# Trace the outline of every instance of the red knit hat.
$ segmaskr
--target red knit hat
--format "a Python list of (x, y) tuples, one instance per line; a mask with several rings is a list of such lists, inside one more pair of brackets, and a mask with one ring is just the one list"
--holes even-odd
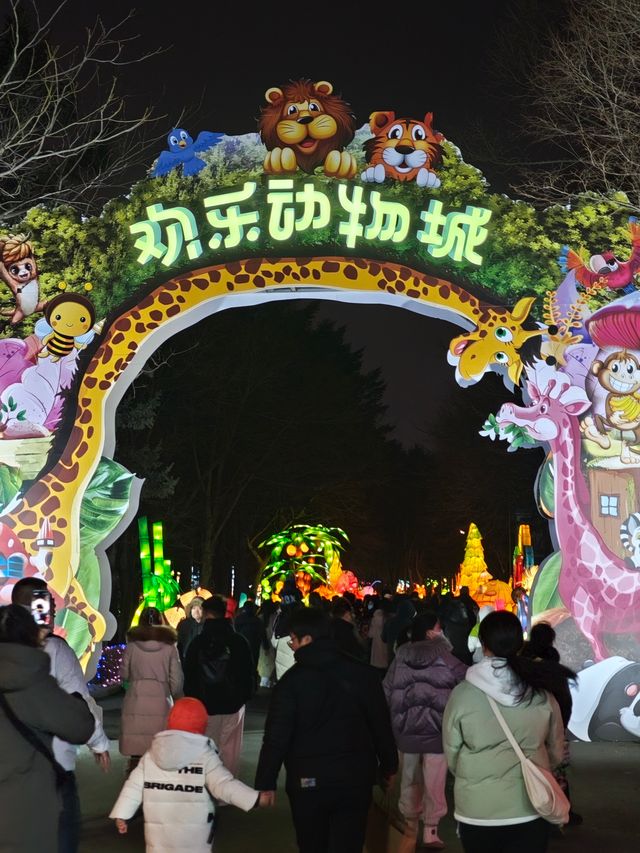
[(208, 716), (207, 711), (203, 703), (198, 699), (187, 697), (176, 701), (168, 716), (167, 729), (184, 731), (204, 735), (208, 721)]

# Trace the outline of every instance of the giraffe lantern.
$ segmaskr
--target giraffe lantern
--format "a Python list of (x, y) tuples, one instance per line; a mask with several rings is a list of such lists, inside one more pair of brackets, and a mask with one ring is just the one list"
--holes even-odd
[(580, 466), (581, 438), (579, 416), (590, 408), (591, 402), (583, 389), (572, 385), (570, 377), (546, 366), (537, 370), (527, 384), (531, 402), (526, 408), (509, 403), (502, 406), (497, 419), (500, 426), (514, 425), (523, 428), (535, 439), (549, 444), (554, 462), (556, 531), (562, 555), (559, 592), (580, 630), (592, 645), (595, 660), (599, 661), (609, 656), (604, 638), (605, 634), (640, 634), (640, 572), (632, 570), (604, 544), (587, 514), (589, 495)]

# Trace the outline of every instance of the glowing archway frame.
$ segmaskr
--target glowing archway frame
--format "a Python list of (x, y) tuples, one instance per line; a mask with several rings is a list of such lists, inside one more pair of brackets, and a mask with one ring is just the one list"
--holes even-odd
[[(636, 361), (636, 390), (640, 396), (640, 295), (633, 287), (640, 265), (640, 226), (633, 217), (622, 228), (622, 211), (583, 195), (574, 208), (537, 211), (494, 193), (451, 143), (434, 132), (443, 160), (413, 179), (373, 163), (374, 148), (390, 139), (379, 119), (431, 129), (431, 114), (422, 122), (374, 111), (371, 123), (357, 130), (303, 174), (290, 172), (277, 140), (254, 134), (217, 138), (194, 170), (140, 181), (124, 199), (113, 199), (98, 217), (82, 218), (66, 210), (33, 209), (18, 235), (0, 236), (0, 276), (15, 298), (23, 289), (27, 258), (31, 288), (37, 288), (39, 243), (50, 265), (41, 279), (45, 298), (25, 313), (24, 337), (0, 341), (0, 494), (0, 601), (7, 602), (12, 579), (37, 573), (46, 578), (65, 614), (61, 624), (86, 667), (94, 642), (110, 636), (115, 620), (109, 612), (111, 577), (105, 551), (134, 516), (142, 482), (113, 460), (116, 405), (152, 353), (169, 337), (219, 310), (299, 297), (389, 305), (448, 320), (466, 330), (450, 343), (448, 357), (461, 387), (478, 381), (489, 369), (522, 386), (525, 408), (508, 405), (488, 417), (481, 434), (508, 440), (512, 448), (541, 446), (550, 452), (534, 487), (548, 519), (555, 550), (541, 565), (531, 590), (532, 615), (568, 627), (564, 638), (573, 656), (565, 661), (579, 670), (592, 653), (599, 662), (581, 671), (571, 730), (580, 737), (598, 739), (601, 723), (621, 725), (626, 737), (640, 741), (640, 692), (632, 697), (625, 688), (640, 683), (640, 509), (640, 461), (620, 426), (635, 427), (638, 397), (617, 393), (612, 410), (600, 366), (616, 356)], [(58, 272), (68, 269), (69, 245), (58, 246), (59, 229), (77, 238), (67, 298), (52, 300)], [(513, 307), (488, 306), (451, 281), (471, 281), (498, 294)], [(540, 360), (523, 369), (519, 350), (531, 337), (541, 337)], [(90, 330), (94, 310), (76, 298), (87, 274), (97, 286), (92, 301), (100, 321)], [(580, 229), (592, 255), (584, 256), (559, 243)], [(539, 326), (526, 321), (536, 299), (544, 296)], [(610, 658), (607, 633), (624, 635)], [(590, 721), (592, 698), (601, 695), (607, 700)], [(54, 336), (48, 313), (33, 324), (43, 304), (59, 325)], [(121, 273), (117, 282), (110, 281), (111, 252)], [(593, 313), (595, 295), (615, 298)], [(333, 87), (325, 81), (313, 85), (320, 96)], [(557, 424), (548, 416), (548, 397), (553, 400)], [(77, 353), (96, 332), (98, 336), (80, 358)], [(565, 277), (557, 287), (556, 258)], [(631, 629), (634, 650), (623, 637)], [(564, 438), (555, 442), (552, 427)]]
[[(449, 320), (463, 327), (480, 329), (508, 322), (509, 310), (482, 306), (477, 298), (449, 281), (401, 265), (357, 258), (325, 257), (317, 258), (248, 259), (209, 267), (178, 275), (159, 286), (113, 319), (79, 380), (75, 421), (62, 453), (51, 469), (37, 480), (1, 519), (24, 544), (37, 541), (43, 517), (49, 519), (52, 537), (56, 542), (44, 577), (69, 609), (86, 618), (94, 644), (105, 637), (106, 617), (88, 602), (76, 577), (79, 555), (79, 515), (81, 500), (102, 455), (112, 457), (115, 442), (114, 427), (116, 407), (131, 382), (155, 349), (171, 336), (217, 310), (260, 302), (266, 299), (315, 298), (391, 304)], [(111, 583), (106, 559), (102, 560), (102, 601), (108, 600)], [(82, 658), (85, 663), (91, 651), (89, 647)]]

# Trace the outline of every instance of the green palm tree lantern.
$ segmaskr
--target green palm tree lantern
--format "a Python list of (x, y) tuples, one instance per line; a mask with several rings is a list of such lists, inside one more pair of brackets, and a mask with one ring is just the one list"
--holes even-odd
[(291, 574), (304, 596), (314, 587), (329, 584), (331, 566), (339, 562), (341, 554), (349, 540), (347, 534), (340, 528), (321, 525), (295, 524), (272, 536), (259, 545), (259, 548), (271, 548), (269, 558), (260, 575), (260, 586), (264, 597), (270, 597), (276, 590), (276, 584)]

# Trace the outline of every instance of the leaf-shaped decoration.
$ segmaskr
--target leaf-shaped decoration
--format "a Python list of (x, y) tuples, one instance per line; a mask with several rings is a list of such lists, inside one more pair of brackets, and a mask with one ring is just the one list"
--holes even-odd
[(22, 483), (18, 469), (10, 467), (4, 464), (0, 464), (0, 511), (3, 511), (6, 506), (11, 502), (21, 487)]
[(553, 518), (555, 510), (554, 501), (554, 472), (553, 459), (551, 454), (549, 454), (540, 468), (534, 486), (534, 493), (539, 510), (546, 518)]
[(95, 547), (113, 530), (128, 508), (133, 475), (114, 460), (102, 458), (84, 495), (80, 510), (80, 546), (81, 550)]
[(500, 430), (495, 414), (489, 414), (483, 425), (483, 427), (479, 434), (482, 436), (489, 437), (493, 440), (500, 435)]
[(531, 593), (531, 613), (532, 617), (541, 612), (554, 608), (564, 606), (558, 590), (559, 577), (562, 563), (562, 557), (561, 552), (555, 552), (543, 561), (534, 580)]
[[(80, 556), (77, 576), (91, 605), (97, 608), (100, 603), (101, 580), (99, 562), (95, 552), (96, 547), (113, 531), (128, 509), (132, 483), (134, 475), (113, 460), (102, 458), (84, 495), (80, 509)], [(89, 639), (87, 621), (64, 609), (62, 618), (55, 623), (63, 626), (67, 633), (66, 639), (78, 655), (86, 648)]]

